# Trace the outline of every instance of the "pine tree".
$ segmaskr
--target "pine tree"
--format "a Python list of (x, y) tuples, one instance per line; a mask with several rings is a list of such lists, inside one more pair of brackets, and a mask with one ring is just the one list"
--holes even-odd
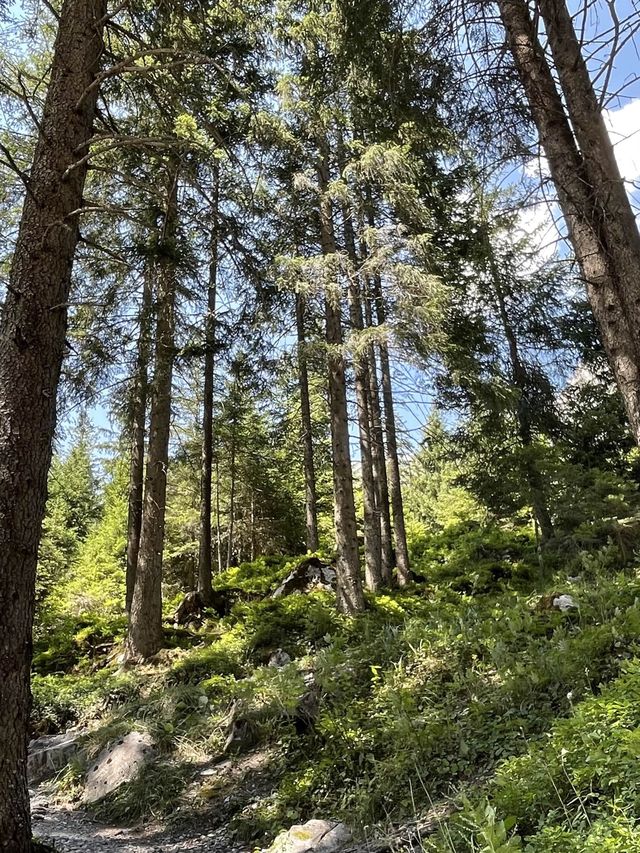
[(552, 1), (538, 3), (545, 26), (566, 105), (566, 109), (538, 35), (537, 26), (524, 0), (501, 0), (498, 5), (516, 67), (539, 133), (589, 298), (627, 413), (636, 442), (640, 442), (640, 351), (636, 331), (636, 313), (640, 298), (640, 236), (613, 153), (600, 108), (565, 3)]
[(23, 208), (0, 329), (0, 579), (0, 606), (4, 615), (0, 629), (0, 647), (3, 651), (0, 667), (0, 728), (4, 733), (0, 747), (0, 840), (5, 849), (20, 853), (31, 851), (29, 803), (26, 776), (26, 746), (29, 711), (29, 675), (37, 554), (46, 501), (46, 486), (56, 414), (56, 394), (64, 350), (68, 299), (73, 261), (78, 237), (78, 213), (82, 206), (86, 166), (84, 158), (92, 132), (98, 94), (96, 83), (101, 55), (106, 0), (66, 0), (61, 8), (47, 94)]

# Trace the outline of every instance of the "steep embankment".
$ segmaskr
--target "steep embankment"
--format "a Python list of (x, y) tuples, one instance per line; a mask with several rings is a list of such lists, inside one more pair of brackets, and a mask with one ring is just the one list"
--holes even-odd
[[(622, 573), (620, 550), (612, 544), (586, 554), (570, 542), (542, 567), (527, 532), (459, 530), (430, 539), (414, 564), (428, 582), (369, 598), (369, 611), (352, 620), (336, 614), (331, 591), (319, 590), (273, 598), (270, 594), (291, 566), (282, 561), (261, 560), (218, 577), (217, 588), (235, 601), (224, 618), (210, 617), (186, 630), (166, 629), (169, 648), (147, 667), (119, 671), (114, 647), (89, 659), (82, 647), (90, 633), (85, 625), (74, 654), (65, 653), (66, 672), (57, 672), (53, 656), (36, 659), (43, 672), (35, 676), (35, 726), (40, 732), (77, 721), (89, 728), (83, 744), (86, 758), (59, 775), (55, 790), (72, 801), (82, 793), (84, 768), (108, 744), (132, 729), (147, 732), (156, 747), (144, 774), (91, 806), (91, 814), (112, 824), (165, 821), (190, 838), (225, 827), (226, 845), (253, 846), (268, 842), (280, 828), (314, 817), (341, 819), (364, 835), (384, 834), (394, 825), (417, 820), (436, 803), (448, 802), (463, 790), (471, 798), (466, 809), (447, 823), (445, 831), (424, 841), (429, 850), (516, 850), (521, 835), (535, 850), (635, 850), (635, 789), (640, 673), (634, 662), (640, 634), (640, 582), (632, 566)], [(553, 604), (559, 594), (569, 595), (577, 606), (563, 611)], [(608, 832), (614, 840), (599, 848), (596, 843)], [(183, 828), (196, 825), (195, 836)]]

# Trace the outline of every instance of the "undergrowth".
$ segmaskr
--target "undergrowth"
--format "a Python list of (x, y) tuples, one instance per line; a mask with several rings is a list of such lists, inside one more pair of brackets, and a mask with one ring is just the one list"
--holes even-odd
[[(175, 642), (150, 665), (122, 673), (113, 657), (62, 656), (64, 672), (56, 672), (52, 656), (36, 658), (34, 681), (34, 731), (54, 730), (72, 722), (89, 722), (88, 751), (93, 757), (107, 742), (133, 727), (149, 731), (157, 745), (156, 762), (139, 781), (123, 787), (96, 807), (100, 817), (123, 822), (165, 816), (230, 822), (241, 839), (258, 839), (302, 819), (336, 816), (358, 829), (400, 821), (442, 799), (461, 795), (461, 812), (424, 844), (432, 851), (631, 851), (639, 849), (634, 817), (640, 804), (640, 663), (640, 582), (632, 557), (625, 568), (616, 541), (588, 549), (565, 543), (541, 560), (529, 531), (468, 528), (424, 538), (413, 562), (419, 581), (404, 589), (369, 596), (367, 612), (351, 620), (337, 613), (331, 592), (319, 591), (273, 599), (268, 596), (292, 567), (291, 560), (263, 559), (219, 575), (216, 588), (236, 591), (237, 601), (224, 619), (210, 618), (193, 631), (188, 648)], [(236, 763), (261, 751), (271, 756), (264, 771), (223, 783), (200, 772), (233, 753)], [(297, 708), (312, 678), (320, 699), (312, 723), (301, 727)], [(232, 713), (243, 720), (243, 736), (223, 755)], [(552, 603), (559, 593), (570, 594), (578, 606), (562, 614)], [(277, 648), (289, 654), (292, 662), (279, 669), (266, 665)], [(114, 619), (111, 637), (119, 637), (120, 623)]]

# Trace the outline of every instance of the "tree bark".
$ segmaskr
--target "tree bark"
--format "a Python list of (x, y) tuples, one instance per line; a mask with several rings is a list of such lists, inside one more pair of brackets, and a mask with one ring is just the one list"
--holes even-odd
[(593, 185), (593, 163), (589, 170), (578, 148), (562, 102), (539, 40), (525, 0), (498, 0), (498, 6), (513, 56), (549, 166), (595, 318), (600, 328), (603, 343), (621, 394), (636, 442), (640, 444), (640, 339), (637, 333), (636, 289), (638, 284), (626, 276), (627, 267), (616, 260), (622, 248), (613, 240), (609, 213), (598, 201), (598, 192)]
[(218, 267), (218, 207), (219, 191), (218, 178), (216, 173), (213, 197), (213, 217), (210, 250), (209, 276), (205, 330), (204, 380), (201, 467), (201, 487), (198, 580), (198, 590), (205, 604), (210, 604), (213, 596), (212, 583), (212, 479), (213, 457), (213, 402), (215, 359), (217, 279)]
[(178, 171), (173, 168), (169, 177), (166, 208), (157, 262), (157, 304), (156, 343), (154, 373), (151, 389), (151, 407), (142, 524), (136, 578), (130, 614), (127, 647), (128, 654), (135, 659), (145, 659), (156, 653), (162, 646), (162, 577), (167, 475), (171, 414), (173, 365), (175, 353), (175, 306), (177, 283), (176, 260), (177, 204)]
[[(366, 355), (355, 352), (353, 358), (354, 365), (356, 400), (360, 442), (361, 460), (361, 473), (364, 515), (365, 561), (365, 576), (367, 588), (373, 591), (379, 589), (383, 582), (382, 565), (380, 516), (377, 511), (376, 488), (374, 476), (371, 423), (370, 381), (368, 361)], [(352, 266), (348, 288), (349, 316), (355, 336), (364, 329), (361, 300), (361, 289), (357, 271), (358, 265), (354, 231), (351, 221), (351, 211), (348, 205), (342, 205), (344, 243)]]
[(236, 434), (237, 424), (234, 418), (231, 425), (232, 427), (230, 457), (230, 485), (229, 508), (228, 533), (226, 566), (227, 570), (231, 567), (233, 558), (235, 511), (236, 473)]
[[(349, 438), (345, 367), (342, 349), (343, 342), (339, 296), (325, 291), (325, 319), (328, 367), (329, 398), (334, 494), (334, 512), (336, 535), (338, 598), (339, 607), (349, 614), (364, 610), (365, 604), (360, 573), (357, 532)], [(326, 192), (329, 179), (329, 169), (326, 143), (323, 139), (320, 143), (320, 158), (318, 166), (320, 197), (320, 229), (322, 253), (328, 261), (336, 255), (336, 246), (333, 225), (332, 203)]]
[[(395, 540), (395, 557), (397, 580), (400, 586), (406, 585), (410, 579), (410, 565), (405, 524), (400, 468), (397, 443), (397, 433), (388, 343), (383, 339), (378, 346), (379, 353), (384, 417), (384, 429), (386, 440), (387, 476), (392, 514)], [(384, 325), (386, 318), (382, 280), (378, 273), (372, 277), (372, 292), (376, 313), (377, 325)], [(367, 191), (365, 202), (366, 217), (370, 227), (375, 227), (375, 212), (370, 191)]]
[(150, 336), (150, 329), (153, 301), (153, 284), (154, 266), (148, 258), (145, 264), (142, 300), (139, 317), (139, 334), (134, 372), (134, 382), (131, 394), (129, 434), (130, 438), (130, 469), (128, 495), (127, 544), (126, 559), (126, 613), (130, 612), (136, 575), (141, 531), (144, 484), (144, 460), (148, 387), (148, 373), (151, 343)]
[[(377, 362), (374, 345), (372, 341), (367, 347), (367, 358), (369, 363), (371, 432), (372, 436), (372, 457), (376, 490), (376, 502), (380, 520), (381, 556), (381, 567), (383, 582), (391, 586), (393, 579), (394, 555), (388, 481), (385, 460), (385, 453)], [(368, 328), (374, 328), (369, 289), (370, 282), (367, 282), (367, 290), (364, 300), (365, 323)]]
[(216, 552), (218, 572), (222, 572), (223, 567), (222, 556), (222, 544), (221, 521), (220, 492), (220, 478), (218, 452), (216, 452), (215, 465), (215, 479), (216, 483), (215, 494), (216, 518)]
[[(406, 534), (400, 469), (397, 442), (397, 435), (388, 344), (383, 341), (379, 346), (381, 370), (387, 454), (388, 475), (395, 539), (396, 563), (397, 578), (400, 586), (404, 586), (410, 579), (410, 566)], [(384, 321), (384, 314), (380, 314), (381, 299), (378, 303), (378, 321), (381, 325)]]
[(637, 324), (640, 319), (640, 234), (604, 119), (579, 43), (568, 8), (563, 0), (538, 0), (574, 134), (582, 156), (583, 168), (588, 177), (594, 205), (601, 211), (603, 232), (607, 235), (607, 245), (620, 272), (620, 297)]
[(306, 301), (300, 293), (295, 293), (295, 302), (296, 326), (297, 334), (297, 355), (298, 375), (301, 409), (301, 418), (305, 491), (306, 530), (307, 550), (311, 552), (317, 551), (319, 547), (317, 510), (317, 499), (311, 411), (306, 348), (305, 317)]
[(47, 481), (56, 417), (56, 396), (64, 350), (72, 266), (78, 238), (78, 211), (81, 207), (87, 165), (76, 164), (88, 151), (98, 92), (91, 87), (99, 70), (106, 3), (102, 0), (66, 0), (61, 8), (49, 83), (13, 258), (0, 330), (0, 613), (0, 849), (9, 853), (25, 853), (31, 849), (30, 811), (26, 775), (27, 733), (31, 702), (29, 680), (37, 555), (47, 495)]

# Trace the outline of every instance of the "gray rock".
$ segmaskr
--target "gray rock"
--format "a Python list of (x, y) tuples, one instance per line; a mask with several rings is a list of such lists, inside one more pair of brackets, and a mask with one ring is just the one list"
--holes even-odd
[(291, 663), (291, 656), (280, 648), (279, 647), (271, 656), (268, 662), (269, 667), (281, 669)]
[(290, 829), (279, 834), (272, 845), (262, 853), (334, 853), (339, 850), (351, 840), (351, 833), (344, 823), (322, 820), (311, 820), (302, 825), (294, 825)]
[(87, 775), (83, 799), (85, 803), (94, 803), (111, 793), (123, 784), (134, 780), (153, 755), (154, 745), (149, 735), (138, 732), (133, 732), (109, 744), (92, 764)]
[(68, 765), (73, 758), (81, 756), (80, 739), (84, 733), (80, 731), (69, 731), (63, 734), (41, 737), (30, 742), (29, 747), (27, 765), (28, 779), (30, 783), (41, 781), (47, 777), (56, 773)]
[(578, 609), (578, 605), (570, 594), (563, 594), (554, 598), (553, 602), (553, 606), (557, 608), (563, 612), (566, 612), (572, 609)]
[(311, 556), (301, 561), (290, 573), (273, 593), (271, 598), (279, 598), (297, 592), (306, 592), (317, 588), (329, 590), (336, 589), (336, 573), (334, 568), (316, 557)]

